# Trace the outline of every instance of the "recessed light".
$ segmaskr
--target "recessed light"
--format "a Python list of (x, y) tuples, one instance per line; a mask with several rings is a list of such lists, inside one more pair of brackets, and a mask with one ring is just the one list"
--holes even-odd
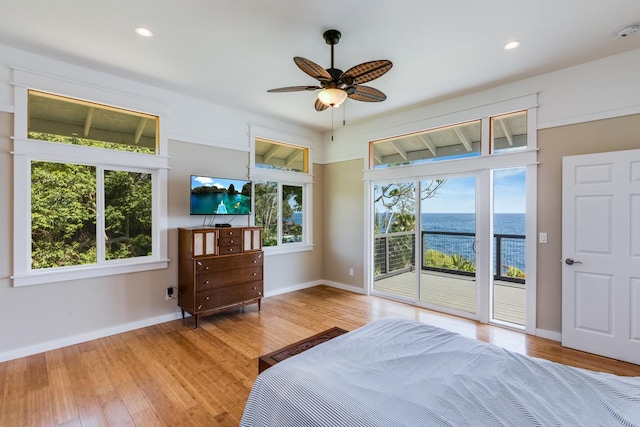
[(135, 30), (136, 33), (141, 36), (151, 38), (149, 37), (153, 37), (153, 32), (150, 30), (146, 28), (142, 27), (136, 27)]
[(510, 50), (518, 47), (519, 45), (520, 47), (520, 41), (516, 40), (514, 40), (505, 44), (504, 47), (505, 50)]

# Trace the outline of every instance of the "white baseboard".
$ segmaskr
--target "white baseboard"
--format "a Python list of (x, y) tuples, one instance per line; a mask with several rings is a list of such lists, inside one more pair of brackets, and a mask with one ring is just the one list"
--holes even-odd
[(181, 318), (181, 311), (161, 316), (154, 317), (112, 327), (85, 333), (60, 339), (20, 348), (0, 353), (0, 363), (22, 357), (24, 357), (56, 349), (113, 335), (170, 321)]
[(319, 281), (315, 281), (299, 284), (292, 286), (278, 289), (270, 291), (265, 290), (264, 298), (267, 298), (273, 296), (305, 289), (319, 285), (324, 283), (324, 281), (320, 280)]
[(324, 280), (326, 281), (322, 281), (318, 284), (322, 284), (344, 290), (360, 294), (367, 294), (366, 290), (362, 288), (344, 284), (337, 282), (330, 281)]
[(265, 298), (286, 293), (292, 292), (317, 286), (321, 285), (325, 285), (352, 292), (362, 294), (366, 294), (366, 291), (361, 288), (336, 282), (324, 280), (318, 280), (316, 281), (308, 282), (284, 288), (274, 290), (270, 291), (265, 291)]
[(548, 339), (559, 342), (562, 342), (562, 334), (559, 332), (552, 331), (540, 329), (536, 329), (536, 333), (535, 335), (542, 338)]

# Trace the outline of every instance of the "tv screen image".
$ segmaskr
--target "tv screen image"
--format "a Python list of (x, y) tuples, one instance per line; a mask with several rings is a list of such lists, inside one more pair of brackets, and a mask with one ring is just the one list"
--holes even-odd
[(249, 215), (251, 212), (251, 206), (252, 188), (251, 181), (203, 176), (192, 175), (190, 181), (190, 215)]

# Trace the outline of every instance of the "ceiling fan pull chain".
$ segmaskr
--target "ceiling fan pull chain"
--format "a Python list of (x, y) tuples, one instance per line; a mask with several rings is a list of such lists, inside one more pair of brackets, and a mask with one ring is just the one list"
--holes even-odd
[(331, 108), (332, 113), (331, 122), (331, 141), (334, 141), (334, 108)]
[(343, 127), (346, 126), (346, 107), (347, 103), (345, 101), (344, 105), (343, 114)]

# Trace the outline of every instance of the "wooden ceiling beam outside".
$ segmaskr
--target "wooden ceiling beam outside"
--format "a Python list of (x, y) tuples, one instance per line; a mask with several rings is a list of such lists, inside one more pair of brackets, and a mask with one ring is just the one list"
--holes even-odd
[(83, 134), (84, 138), (88, 138), (89, 133), (91, 128), (93, 117), (94, 111), (95, 113), (95, 108), (93, 107), (88, 107), (87, 109), (87, 113), (85, 118), (84, 129)]
[(143, 131), (147, 121), (147, 119), (143, 117), (141, 117), (138, 122), (134, 137), (134, 143), (137, 145), (139, 142)]
[(471, 141), (469, 141), (467, 137), (464, 135), (460, 129), (456, 127), (456, 128), (453, 129), (459, 139), (467, 151), (467, 152), (471, 152), (472, 150), (472, 146)]
[(432, 153), (433, 157), (437, 157), (436, 153), (437, 149), (434, 143), (430, 140), (429, 135), (425, 134), (423, 135), (418, 135), (418, 137), (428, 150)]
[(497, 119), (497, 120), (505, 134), (505, 138), (507, 139), (509, 145), (512, 146), (514, 145), (513, 135), (507, 124), (504, 120), (500, 119)]
[(406, 151), (397, 145), (396, 141), (390, 141), (390, 144), (406, 162), (408, 159)]
[(296, 161), (301, 157), (303, 153), (302, 150), (295, 150), (285, 161), (285, 165), (288, 167)]
[(269, 162), (275, 155), (276, 153), (281, 147), (280, 145), (274, 144), (267, 152), (264, 156), (264, 162), (265, 164)]

